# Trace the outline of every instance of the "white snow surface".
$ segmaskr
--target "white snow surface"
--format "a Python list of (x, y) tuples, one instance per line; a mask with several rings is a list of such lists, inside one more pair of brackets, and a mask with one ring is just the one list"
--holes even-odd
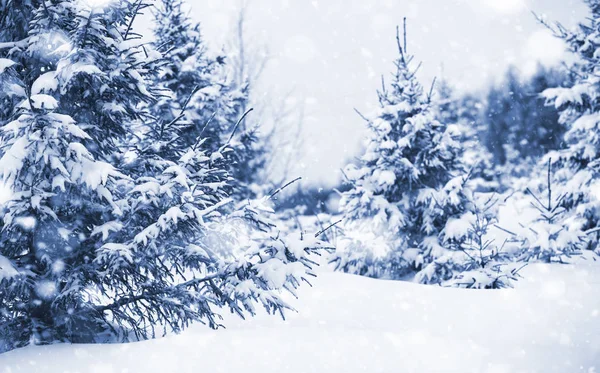
[(100, 372), (104, 373), (139, 372), (149, 373), (188, 372), (357, 372), (474, 372), (478, 373), (557, 372), (600, 372), (600, 263), (582, 261), (576, 265), (531, 265), (522, 272), (526, 278), (518, 282), (516, 289), (498, 290), (469, 290), (420, 285), (406, 282), (383, 281), (338, 273), (320, 273), (312, 288), (304, 285), (299, 292), (299, 299), (291, 302), (299, 312), (289, 313), (286, 321), (263, 314), (245, 321), (229, 316), (224, 320), (228, 328), (214, 331), (198, 324), (179, 335), (139, 343), (104, 345), (59, 345), (23, 348), (0, 355), (0, 373), (35, 372)]

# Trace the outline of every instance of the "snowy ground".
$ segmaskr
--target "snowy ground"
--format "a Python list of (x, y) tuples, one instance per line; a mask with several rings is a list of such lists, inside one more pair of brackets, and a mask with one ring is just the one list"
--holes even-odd
[(300, 291), (300, 299), (294, 303), (299, 312), (289, 316), (287, 321), (262, 315), (246, 322), (227, 317), (227, 330), (213, 331), (198, 325), (179, 335), (158, 340), (122, 345), (58, 345), (46, 347), (30, 347), (0, 355), (0, 373), (35, 372), (151, 373), (156, 372), (346, 372), (474, 372), (478, 373), (523, 372), (600, 372), (600, 263), (586, 262), (576, 266), (558, 266), (533, 265), (522, 271), (526, 278), (520, 281), (516, 289), (496, 291), (450, 289), (399, 282), (376, 280), (337, 273), (321, 273), (313, 288), (305, 287)]

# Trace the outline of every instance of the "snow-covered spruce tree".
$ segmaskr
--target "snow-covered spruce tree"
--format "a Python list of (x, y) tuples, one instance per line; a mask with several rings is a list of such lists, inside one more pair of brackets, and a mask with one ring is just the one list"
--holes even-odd
[[(149, 85), (157, 55), (140, 47), (131, 29), (132, 19), (143, 6), (139, 1), (118, 0), (93, 9), (85, 1), (33, 2), (27, 33), (0, 42), (3, 52), (1, 75), (10, 74), (15, 82), (14, 90), (21, 102), (13, 109), (11, 121), (2, 127), (0, 175), (14, 193), (4, 207), (0, 243), (0, 351), (35, 343), (72, 342), (99, 342), (117, 339), (140, 339), (154, 337), (156, 328), (178, 331), (193, 321), (208, 322), (211, 327), (218, 327), (218, 307), (228, 307), (237, 314), (253, 313), (256, 302), (273, 312), (287, 308), (276, 290), (293, 288), (310, 272), (308, 254), (320, 245), (298, 237), (295, 241), (252, 240), (232, 235), (223, 228), (232, 220), (246, 219), (255, 225), (254, 235), (275, 236), (270, 222), (262, 217), (254, 205), (226, 216), (219, 211), (230, 200), (226, 186), (228, 178), (225, 168), (201, 148), (202, 140), (197, 140), (191, 148), (180, 148), (164, 159), (155, 149), (145, 148), (146, 134), (129, 136), (130, 130), (153, 126), (142, 109), (153, 99)], [(245, 256), (227, 262), (212, 254), (213, 249), (228, 244), (245, 245)], [(223, 237), (212, 233), (229, 233)]]
[(552, 160), (548, 159), (545, 188), (538, 187), (537, 190), (525, 189), (531, 200), (531, 206), (537, 210), (539, 215), (526, 232), (526, 236), (523, 241), (520, 261), (539, 261), (547, 263), (556, 262), (565, 262), (572, 257), (581, 254), (581, 250), (587, 240), (586, 234), (573, 222), (573, 217), (568, 214), (562, 203), (567, 194), (553, 194)]
[(199, 24), (193, 22), (185, 11), (183, 0), (159, 0), (154, 9), (154, 48), (163, 54), (164, 62), (155, 82), (156, 86), (165, 87), (162, 95), (152, 109), (153, 114), (169, 123), (179, 115), (182, 107), (186, 104), (185, 126), (180, 125), (181, 135), (178, 140), (191, 147), (199, 136), (205, 138), (205, 148), (214, 151), (218, 150), (226, 140), (240, 116), (240, 104), (247, 99), (244, 90), (233, 90), (227, 81), (226, 60), (224, 56), (211, 57), (201, 34)]
[(570, 50), (577, 58), (577, 62), (573, 64), (572, 69), (576, 78), (574, 84), (568, 88), (552, 88), (544, 92), (548, 103), (554, 105), (560, 112), (560, 122), (568, 128), (564, 138), (567, 146), (564, 150), (553, 152), (548, 155), (556, 165), (557, 194), (565, 194), (561, 204), (575, 214), (581, 230), (589, 231), (587, 248), (598, 252), (598, 243), (600, 239), (600, 230), (596, 230), (600, 223), (600, 196), (598, 192), (600, 188), (600, 106), (598, 105), (600, 96), (600, 77), (598, 73), (600, 65), (600, 0), (585, 0), (590, 10), (589, 23), (580, 25), (578, 31), (568, 31), (559, 25), (555, 27), (547, 26), (554, 30), (555, 34), (566, 42)]
[(18, 6), (0, 3), (2, 11), (0, 18), (0, 40), (10, 43), (2, 45), (0, 49), (0, 76), (0, 126), (4, 125), (11, 117), (15, 108), (21, 100), (21, 94), (19, 90), (18, 78), (12, 69), (7, 69), (12, 66), (18, 68), (21, 61), (15, 61), (17, 55), (10, 59), (5, 58), (18, 46), (13, 41), (23, 40), (27, 34), (29, 29), (28, 20), (32, 17), (33, 5), (32, 1), (28, 0), (22, 0)]
[[(338, 270), (376, 277), (402, 278), (413, 274), (423, 266), (444, 254), (447, 248), (441, 246), (440, 235), (451, 218), (460, 216), (467, 211), (471, 194), (459, 159), (460, 147), (446, 126), (435, 118), (430, 98), (426, 96), (415, 75), (416, 71), (412, 66), (413, 57), (406, 53), (406, 41), (403, 46), (397, 33), (397, 41), (400, 57), (395, 61), (396, 69), (390, 86), (379, 93), (380, 108), (368, 123), (370, 134), (365, 153), (360, 159), (360, 164), (346, 167), (345, 173), (352, 188), (342, 196), (341, 207), (344, 217), (343, 227), (348, 238), (340, 243), (340, 253), (336, 260)], [(423, 282), (436, 282), (447, 279), (451, 274), (442, 274), (438, 276), (423, 278)]]
[(220, 317), (214, 307), (226, 307), (243, 318), (245, 314), (255, 315), (257, 303), (270, 313), (281, 312), (288, 307), (276, 291), (285, 289), (292, 292), (311, 272), (312, 261), (307, 257), (322, 247), (316, 240), (299, 236), (294, 239), (279, 236), (277, 228), (268, 215), (268, 198), (248, 204), (239, 209), (223, 208), (232, 203), (229, 167), (224, 158), (205, 153), (201, 137), (192, 147), (181, 151), (179, 159), (170, 162), (154, 150), (153, 143), (163, 141), (154, 130), (141, 135), (142, 140), (136, 146), (137, 157), (123, 167), (136, 177), (136, 183), (125, 198), (132, 211), (128, 218), (128, 226), (134, 228), (133, 234), (111, 221), (96, 229), (103, 234), (104, 244), (98, 251), (97, 260), (113, 279), (105, 295), (115, 301), (98, 307), (109, 315), (111, 322), (135, 333), (136, 339), (154, 337), (155, 329), (180, 331), (191, 321), (201, 321), (214, 328), (220, 327)]
[(121, 194), (118, 185), (125, 177), (106, 161), (116, 149), (115, 140), (127, 131), (123, 122), (135, 118), (135, 106), (146, 98), (138, 68), (128, 70), (126, 51), (121, 49), (119, 30), (123, 30), (132, 13), (132, 5), (126, 2), (99, 10), (88, 7), (84, 2), (57, 1), (51, 3), (33, 2), (28, 34), (24, 38), (3, 41), (3, 46), (11, 48), (3, 64), (13, 66), (3, 72), (13, 74), (18, 80), (14, 89), (22, 100), (12, 114), (12, 121), (2, 127), (2, 158), (0, 162), (0, 176), (14, 194), (5, 206), (0, 242), (3, 265), (0, 293), (2, 308), (0, 315), (5, 349), (30, 343), (46, 343), (56, 340), (89, 341), (91, 336), (102, 332), (108, 325), (101, 326), (96, 317), (89, 316), (96, 311), (89, 304), (89, 286), (99, 278), (93, 264), (98, 239), (92, 234), (93, 230), (111, 216), (119, 216), (123, 212), (117, 201)]
[(556, 69), (549, 69), (539, 66), (537, 72), (531, 77), (523, 77), (515, 67), (511, 67), (504, 76), (502, 84), (491, 87), (488, 93), (483, 120), (487, 127), (483, 133), (486, 145), (494, 155), (493, 162), (497, 172), (501, 176), (498, 180), (502, 189), (511, 189), (522, 190), (531, 178), (531, 173), (537, 169), (537, 163), (543, 155), (550, 151), (560, 149), (564, 132), (564, 125), (559, 123), (557, 109), (546, 106), (541, 93), (549, 87), (554, 87), (566, 85), (570, 79), (568, 75)]
[(515, 67), (510, 67), (507, 72), (501, 84), (491, 87), (487, 95), (483, 119), (487, 127), (483, 136), (485, 144), (492, 156), (493, 168), (497, 177), (499, 192), (510, 190), (519, 190), (523, 188), (522, 184), (527, 182), (529, 174), (535, 167), (535, 162), (530, 153), (518, 152), (523, 147), (518, 143), (521, 141), (525, 142), (526, 138), (522, 134), (516, 135), (520, 128), (524, 127), (531, 133), (535, 132), (531, 128), (537, 128), (535, 119), (529, 107), (529, 103), (536, 94), (529, 94), (522, 79)]
[(268, 158), (270, 155), (267, 144), (258, 125), (245, 125), (239, 130), (240, 134), (232, 139), (232, 147), (236, 150), (233, 152), (234, 158), (234, 166), (231, 174), (236, 181), (237, 186), (236, 198), (241, 201), (245, 201), (261, 197), (268, 189), (267, 177), (266, 172)]
[(478, 194), (474, 199), (471, 209), (460, 216), (449, 219), (441, 234), (441, 243), (446, 249), (444, 253), (425, 266), (416, 276), (417, 281), (438, 283), (444, 286), (483, 289), (494, 289), (512, 286), (512, 282), (516, 280), (520, 269), (525, 265), (513, 262), (519, 250), (519, 241), (512, 238), (498, 245), (490, 233), (490, 229), (497, 223), (497, 200), (494, 194)]
[(492, 155), (480, 141), (480, 134), (483, 132), (481, 124), (480, 111), (482, 105), (474, 97), (467, 95), (460, 97), (446, 79), (441, 79), (437, 85), (437, 95), (434, 101), (434, 107), (437, 119), (449, 126), (453, 132), (455, 138), (461, 145), (461, 163), (470, 167), (470, 173), (471, 183), (475, 189), (495, 189), (494, 176), (491, 159)]
[(238, 195), (241, 200), (251, 199), (264, 194), (272, 186), (268, 173), (272, 172), (268, 163), (273, 162), (274, 150), (273, 138), (275, 134), (275, 128), (282, 125), (276, 115), (269, 114), (271, 120), (275, 122), (269, 131), (264, 131), (265, 117), (268, 105), (264, 102), (265, 98), (261, 93), (255, 91), (256, 85), (263, 71), (268, 59), (265, 51), (258, 49), (248, 41), (246, 23), (248, 2), (242, 1), (233, 27), (231, 39), (227, 47), (227, 65), (231, 81), (231, 85), (235, 90), (244, 94), (238, 107), (238, 117), (248, 111), (251, 106), (258, 109), (240, 123), (239, 134), (232, 140), (236, 150), (235, 155), (236, 166), (233, 171), (234, 177), (238, 183)]
[[(249, 109), (249, 83), (247, 78), (231, 72), (225, 56), (211, 57), (205, 42), (202, 37), (199, 24), (193, 22), (185, 11), (183, 0), (159, 0), (155, 12), (154, 45), (164, 56), (162, 67), (154, 80), (155, 86), (162, 87), (161, 96), (151, 108), (153, 115), (162, 121), (162, 126), (171, 126), (176, 121), (178, 134), (177, 141), (186, 146), (192, 146), (200, 135), (204, 140), (203, 147), (212, 153), (214, 157), (222, 156), (229, 159), (231, 182), (236, 191), (233, 197), (237, 200), (244, 201), (258, 196), (253, 186), (265, 165), (265, 150), (258, 133), (258, 125), (247, 125), (251, 117), (240, 120)], [(183, 106), (186, 106), (185, 117), (179, 117)], [(165, 142), (165, 149), (177, 144)], [(236, 74), (235, 79), (228, 77)]]

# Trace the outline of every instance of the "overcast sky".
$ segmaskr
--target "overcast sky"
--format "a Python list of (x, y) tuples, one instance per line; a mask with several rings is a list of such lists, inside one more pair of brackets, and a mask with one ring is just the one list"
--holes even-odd
[[(261, 88), (275, 98), (293, 89), (294, 99), (304, 101), (305, 121), (302, 133), (304, 143), (302, 155), (294, 164), (293, 176), (301, 176), (310, 183), (334, 184), (339, 179), (339, 170), (349, 159), (359, 154), (361, 141), (365, 136), (365, 125), (352, 108), (368, 113), (377, 103), (376, 89), (380, 86), (381, 75), (389, 76), (393, 69), (392, 61), (396, 57), (395, 26), (408, 17), (408, 49), (423, 65), (419, 76), (428, 88), (434, 76), (439, 76), (442, 64), (445, 78), (462, 90), (471, 91), (480, 88), (502, 74), (508, 65), (513, 63), (525, 74), (532, 73), (538, 61), (548, 65), (557, 63), (563, 56), (563, 47), (534, 18), (532, 11), (570, 27), (585, 18), (586, 8), (581, 0), (329, 0), (317, 1), (295, 0), (247, 0), (248, 36), (253, 44), (268, 46), (270, 61), (262, 75)], [(240, 0), (189, 0), (192, 17), (201, 23), (205, 37), (215, 49), (222, 48), (231, 33), (232, 23), (240, 6)]]

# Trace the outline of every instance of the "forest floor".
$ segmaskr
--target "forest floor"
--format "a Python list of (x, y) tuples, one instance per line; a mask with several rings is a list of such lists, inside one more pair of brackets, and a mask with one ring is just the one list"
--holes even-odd
[(522, 271), (523, 277), (512, 290), (466, 290), (371, 279), (339, 273), (322, 272), (312, 281), (313, 287), (301, 286), (298, 299), (290, 299), (297, 312), (289, 312), (286, 320), (262, 313), (246, 321), (229, 315), (223, 320), (227, 328), (215, 331), (201, 325), (195, 325), (181, 334), (139, 343), (106, 345), (59, 345), (23, 348), (0, 355), (0, 373), (61, 372), (126, 373), (271, 372), (473, 372), (477, 373), (556, 372), (600, 372), (600, 262), (578, 259), (576, 265), (530, 265)]

